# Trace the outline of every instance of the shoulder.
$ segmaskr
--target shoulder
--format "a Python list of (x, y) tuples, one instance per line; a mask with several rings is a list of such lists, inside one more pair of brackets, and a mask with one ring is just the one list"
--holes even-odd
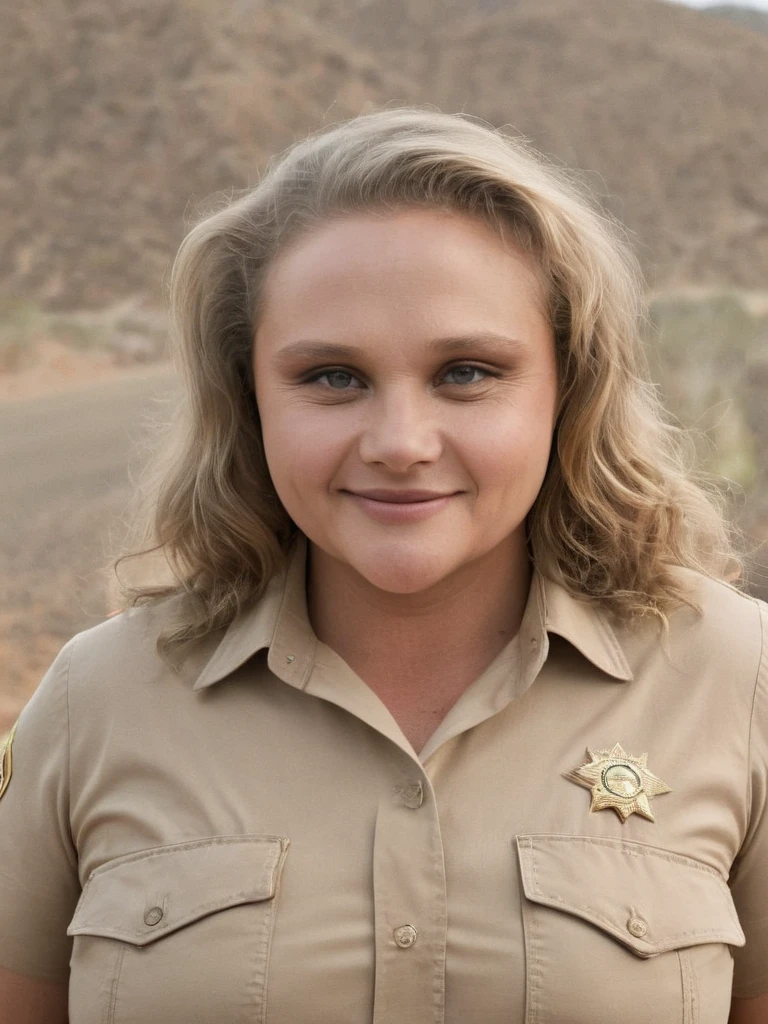
[(768, 605), (730, 584), (687, 569), (677, 568), (694, 606), (682, 605), (668, 613), (668, 632), (661, 632), (656, 621), (624, 624), (616, 627), (617, 635), (631, 663), (644, 663), (654, 651), (669, 670), (685, 676), (709, 677), (753, 691), (758, 677), (765, 668), (767, 654)]
[(158, 648), (158, 641), (162, 634), (184, 618), (189, 609), (189, 597), (182, 593), (127, 609), (76, 635), (67, 643), (69, 684), (73, 691), (98, 689), (103, 692), (129, 689), (174, 679), (186, 684), (194, 681), (220, 639), (220, 633), (213, 634), (194, 647), (177, 670), (161, 657)]
[(729, 583), (711, 578), (691, 570), (677, 569), (685, 581), (698, 611), (686, 607), (678, 609), (670, 615), (670, 633), (692, 634), (696, 633), (714, 647), (732, 648), (734, 643), (746, 644), (760, 652), (768, 614), (768, 604)]

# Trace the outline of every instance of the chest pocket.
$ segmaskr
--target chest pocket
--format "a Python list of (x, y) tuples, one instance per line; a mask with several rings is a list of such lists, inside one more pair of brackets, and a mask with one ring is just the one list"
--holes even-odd
[(178, 1020), (189, 1022), (219, 1020), (265, 1020), (269, 952), (279, 883), (289, 841), (281, 836), (246, 835), (218, 837), (155, 848), (117, 858), (96, 869), (86, 883), (67, 933), (74, 938), (70, 987), (70, 1015), (84, 1024), (116, 1024), (138, 1021), (149, 1024)]
[(559, 835), (523, 835), (516, 837), (522, 884), (527, 970), (526, 1024), (543, 1024), (567, 1019), (571, 1024), (613, 1022), (681, 1021), (685, 1024), (720, 1024), (728, 1018), (733, 967), (728, 945), (742, 946), (745, 940), (728, 887), (717, 872), (704, 863), (642, 843), (606, 838)]

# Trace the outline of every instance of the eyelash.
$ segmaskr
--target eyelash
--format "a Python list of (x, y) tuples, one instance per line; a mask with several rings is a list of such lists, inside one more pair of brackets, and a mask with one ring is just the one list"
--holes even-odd
[[(358, 379), (354, 373), (341, 367), (335, 368), (331, 367), (326, 369), (317, 371), (304, 379), (301, 383), (310, 384), (318, 384), (323, 377), (327, 377), (334, 373), (342, 373), (354, 379)], [(444, 372), (443, 376), (457, 370), (468, 369), (481, 372), (488, 377), (497, 378), (501, 375), (487, 368), (470, 363), (458, 363), (447, 368)], [(342, 393), (358, 389), (344, 388), (332, 388), (329, 384), (325, 384), (327, 390)], [(464, 388), (469, 388), (475, 385), (483, 383), (483, 381), (473, 381), (466, 384), (454, 384), (453, 386)]]

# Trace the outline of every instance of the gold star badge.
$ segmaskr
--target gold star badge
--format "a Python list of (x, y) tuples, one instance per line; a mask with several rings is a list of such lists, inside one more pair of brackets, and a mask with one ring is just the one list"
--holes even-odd
[(16, 728), (15, 724), (12, 730), (5, 740), (4, 744), (0, 748), (0, 798), (6, 790), (11, 777), (12, 767), (12, 744)]
[(647, 768), (647, 753), (636, 757), (625, 752), (618, 742), (611, 750), (592, 750), (587, 747), (587, 754), (590, 760), (564, 774), (565, 778), (591, 789), (591, 812), (613, 807), (623, 822), (633, 813), (637, 813), (652, 821), (656, 820), (648, 798), (670, 792), (670, 788)]

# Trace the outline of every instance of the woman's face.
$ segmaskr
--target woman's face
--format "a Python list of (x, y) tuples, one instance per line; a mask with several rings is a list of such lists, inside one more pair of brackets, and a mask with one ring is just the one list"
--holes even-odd
[(524, 521), (544, 481), (558, 401), (553, 335), (544, 311), (541, 286), (527, 258), (480, 221), (461, 213), (414, 209), (396, 213), (351, 215), (323, 224), (275, 259), (265, 282), (263, 311), (254, 344), (254, 376), (267, 460), (276, 491), (292, 519), (315, 545), (378, 588), (394, 593), (424, 592), (476, 563), (525, 552)]

